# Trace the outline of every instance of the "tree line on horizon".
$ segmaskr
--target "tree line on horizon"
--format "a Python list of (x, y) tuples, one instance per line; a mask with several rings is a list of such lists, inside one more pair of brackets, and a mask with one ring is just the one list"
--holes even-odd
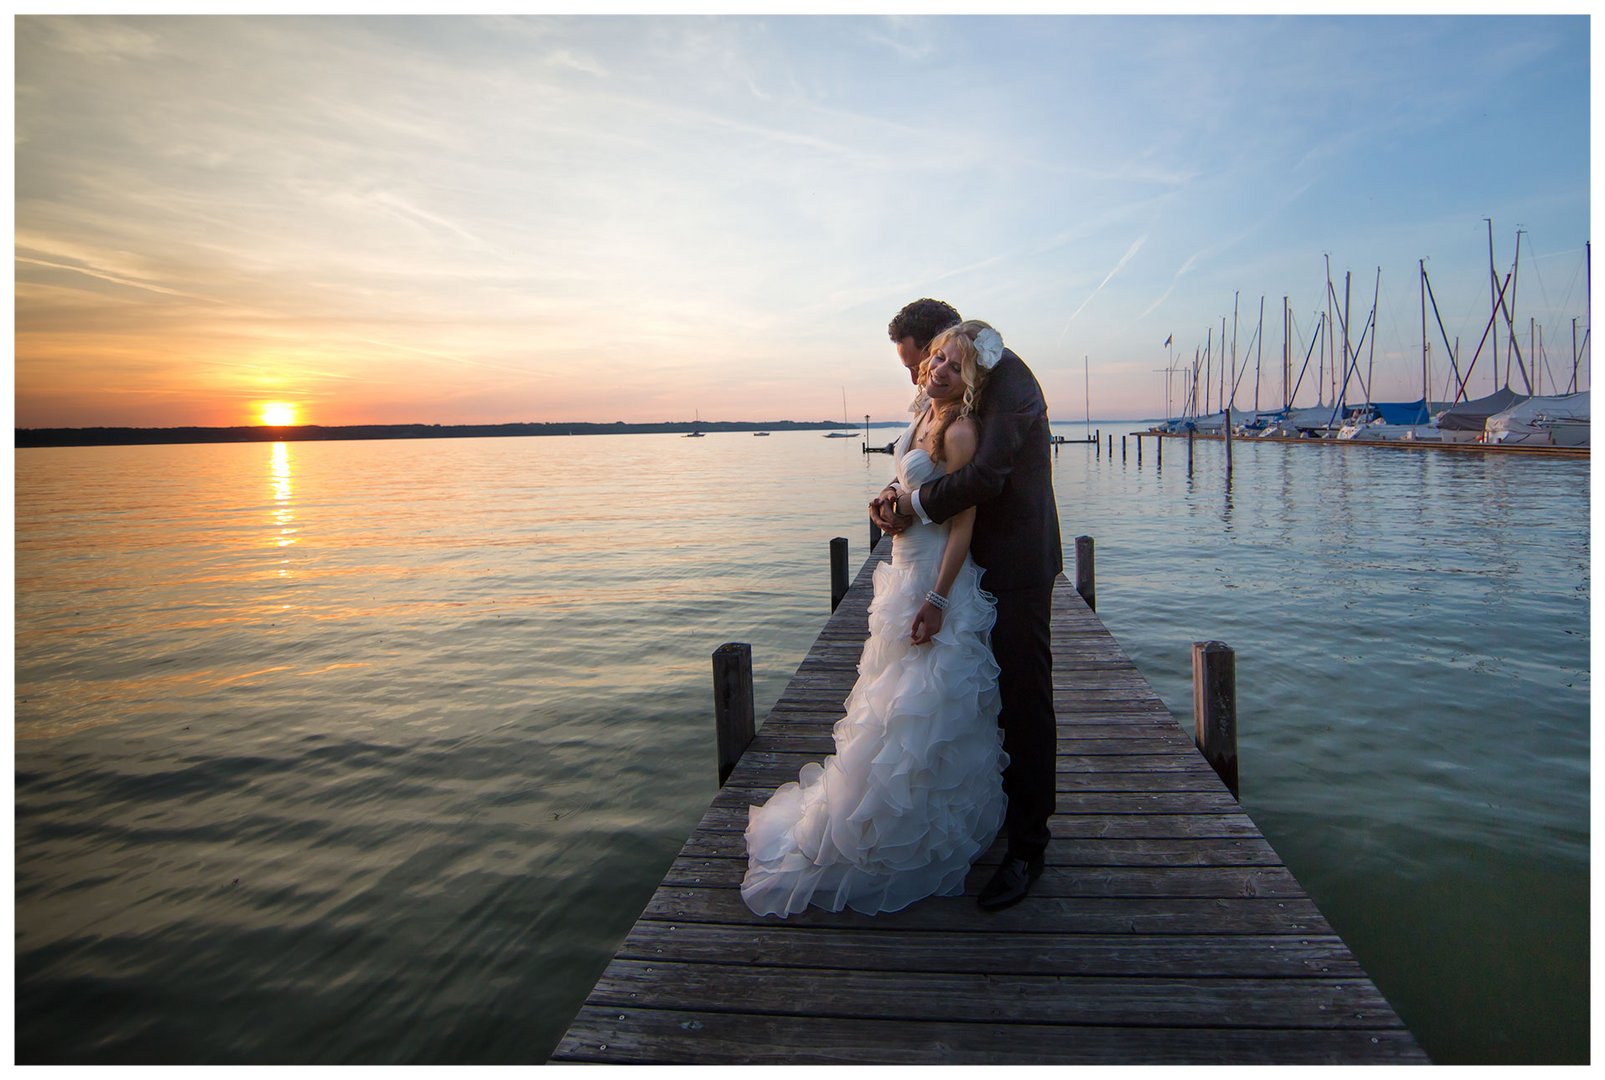
[[(763, 422), (669, 421), (656, 423), (598, 422), (530, 422), (468, 425), (408, 424), (258, 426), (141, 428), (137, 427), (15, 428), (15, 447), (288, 441), (616, 434), (621, 433), (665, 433), (859, 429), (863, 426), (834, 421), (783, 421)], [(875, 421), (871, 427), (900, 426), (904, 421)]]

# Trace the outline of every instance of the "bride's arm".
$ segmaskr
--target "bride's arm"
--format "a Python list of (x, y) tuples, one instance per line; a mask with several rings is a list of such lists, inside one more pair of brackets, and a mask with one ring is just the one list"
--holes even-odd
[[(972, 506), (948, 519), (949, 531), (933, 592), (946, 599), (969, 552), (976, 510)], [(973, 457), (977, 443), (977, 429), (971, 420), (964, 419), (954, 422), (945, 435), (944, 448), (947, 468), (950, 473), (963, 467)], [(943, 623), (943, 610), (927, 599), (917, 613), (911, 629), (911, 642), (917, 645), (926, 643), (939, 632)]]

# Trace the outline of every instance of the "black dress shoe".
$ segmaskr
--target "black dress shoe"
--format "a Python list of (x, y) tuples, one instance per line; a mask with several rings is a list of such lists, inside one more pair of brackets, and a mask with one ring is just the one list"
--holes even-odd
[(980, 892), (977, 902), (981, 909), (991, 911), (1002, 910), (1015, 904), (1025, 898), (1029, 891), (1031, 883), (1038, 879), (1043, 871), (1045, 859), (1041, 854), (1029, 859), (1023, 856), (1007, 855), (990, 881)]

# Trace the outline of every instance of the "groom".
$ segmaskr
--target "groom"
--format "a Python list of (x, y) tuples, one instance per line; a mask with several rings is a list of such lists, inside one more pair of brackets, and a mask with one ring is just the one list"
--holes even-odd
[[(1000, 668), (1001, 725), (1010, 762), (1002, 778), (1008, 805), (1005, 826), (1008, 847), (1003, 862), (977, 899), (983, 910), (1000, 910), (1021, 901), (1042, 871), (1055, 799), (1056, 723), (1052, 699), (1051, 600), (1055, 580), (1063, 568), (1059, 522), (1052, 486), (1048, 415), (1038, 381), (1017, 355), (1007, 348), (989, 375), (975, 415), (981, 432), (978, 447), (969, 465), (902, 495), (890, 485), (869, 505), (872, 518), (886, 533), (900, 532), (917, 513), (922, 521), (940, 523), (974, 505), (977, 509), (970, 551), (984, 572), (980, 585), (998, 598), (990, 644)], [(944, 302), (926, 298), (907, 304), (889, 324), (889, 335), (913, 382), (933, 338), (961, 321), (957, 311)]]

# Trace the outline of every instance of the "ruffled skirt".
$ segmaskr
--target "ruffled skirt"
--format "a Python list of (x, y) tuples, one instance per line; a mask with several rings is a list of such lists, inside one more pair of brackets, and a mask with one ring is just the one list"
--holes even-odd
[(933, 566), (899, 566), (895, 561), (876, 567), (867, 640), (844, 718), (834, 726), (835, 755), (803, 767), (797, 781), (783, 784), (763, 806), (751, 807), (745, 835), (749, 864), (741, 889), (746, 904), (757, 914), (788, 916), (812, 904), (831, 911), (892, 912), (930, 895), (960, 895), (971, 862), (992, 843), (1006, 811), (1000, 775), (1008, 760), (998, 725), (997, 665), (987, 643), (995, 615), (993, 599), (979, 588), (980, 571), (967, 559), (953, 588), (941, 631), (927, 645), (913, 646), (908, 639), (913, 619), (934, 579)]

